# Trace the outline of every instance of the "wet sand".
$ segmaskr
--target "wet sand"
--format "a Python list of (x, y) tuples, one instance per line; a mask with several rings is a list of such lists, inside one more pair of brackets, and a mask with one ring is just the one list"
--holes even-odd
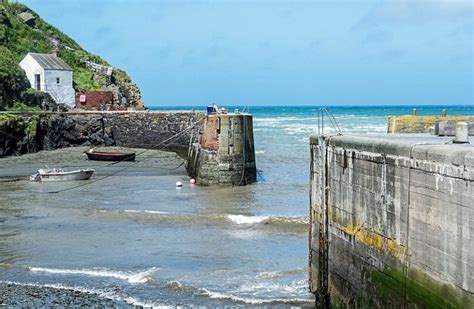
[[(124, 169), (129, 172), (149, 173), (155, 175), (166, 175), (178, 169), (184, 170), (183, 159), (174, 153), (156, 150), (135, 149), (119, 147), (95, 148), (95, 150), (136, 152), (136, 162), (111, 162), (89, 161), (84, 153), (90, 147), (72, 147), (50, 151), (41, 151), (37, 153), (27, 154), (20, 156), (12, 156), (0, 158), (0, 186), (13, 182), (26, 180), (40, 168), (63, 168), (69, 170), (84, 168), (92, 168), (96, 170), (92, 179), (102, 178)], [(74, 288), (36, 286), (32, 284), (20, 284), (12, 282), (0, 282), (0, 306), (21, 308), (62, 307), (102, 307), (109, 308), (114, 307), (125, 308), (142, 307), (132, 302), (109, 297), (101, 294)]]
[(4, 182), (27, 179), (31, 175), (41, 168), (63, 168), (67, 170), (71, 170), (85, 168), (95, 168), (94, 176), (104, 176), (124, 168), (129, 172), (132, 171), (148, 172), (158, 175), (167, 175), (172, 171), (181, 168), (184, 170), (184, 160), (175, 153), (157, 150), (153, 150), (119, 147), (93, 148), (96, 150), (113, 151), (136, 152), (136, 162), (120, 162), (92, 161), (88, 160), (84, 152), (90, 149), (89, 147), (71, 147), (50, 151), (41, 151), (37, 153), (27, 154), (20, 156), (13, 156), (0, 158), (0, 183)]

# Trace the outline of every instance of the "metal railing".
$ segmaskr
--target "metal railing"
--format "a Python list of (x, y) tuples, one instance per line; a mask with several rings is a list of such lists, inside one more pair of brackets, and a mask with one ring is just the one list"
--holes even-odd
[(342, 135), (342, 131), (333, 114), (331, 109), (328, 107), (320, 107), (318, 111), (318, 135), (324, 135), (325, 121), (324, 123), (325, 115), (325, 114), (330, 123), (335, 130), (337, 134), (338, 135)]

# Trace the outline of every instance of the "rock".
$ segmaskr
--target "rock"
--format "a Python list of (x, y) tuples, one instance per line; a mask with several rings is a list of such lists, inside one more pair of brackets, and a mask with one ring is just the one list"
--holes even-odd
[(104, 138), (104, 142), (105, 146), (109, 147), (111, 146), (115, 146), (115, 141), (114, 139), (107, 136)]
[(102, 145), (104, 143), (104, 139), (98, 134), (96, 133), (92, 133), (89, 137), (89, 142), (94, 145)]
[(23, 12), (19, 14), (18, 13), (18, 17), (26, 24), (31, 27), (34, 27), (36, 23), (36, 18), (32, 13), (28, 12)]

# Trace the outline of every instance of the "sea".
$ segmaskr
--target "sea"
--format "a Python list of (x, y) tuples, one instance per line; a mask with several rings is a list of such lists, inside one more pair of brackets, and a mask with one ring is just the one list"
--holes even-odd
[[(153, 307), (314, 307), (314, 297), (308, 289), (309, 139), (310, 135), (318, 130), (319, 106), (260, 106), (256, 107), (235, 106), (226, 108), (230, 111), (250, 112), (253, 117), (258, 182), (244, 187), (202, 187), (190, 184), (183, 166), (165, 173), (126, 170), (90, 185), (52, 195), (39, 186), (25, 180), (12, 183), (0, 183), (0, 282), (39, 287), (52, 287), (97, 294), (134, 305)], [(330, 109), (343, 134), (377, 134), (387, 132), (387, 116), (412, 114), (414, 107), (418, 115), (440, 115), (445, 108), (449, 115), (474, 115), (474, 106), (335, 106)], [(150, 107), (151, 110), (205, 110), (205, 106)], [(329, 122), (325, 122), (326, 133), (335, 131)], [(175, 181), (183, 181), (183, 188), (176, 188)]]

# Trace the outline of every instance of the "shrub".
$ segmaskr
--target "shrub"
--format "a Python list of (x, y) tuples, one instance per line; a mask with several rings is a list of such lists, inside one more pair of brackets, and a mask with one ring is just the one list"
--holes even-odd
[(29, 82), (26, 77), (24, 72), (19, 66), (17, 60), (15, 56), (10, 50), (3, 46), (0, 46), (0, 109), (4, 109), (9, 106), (13, 104), (13, 102), (17, 101), (21, 99), (21, 93), (29, 87)]

